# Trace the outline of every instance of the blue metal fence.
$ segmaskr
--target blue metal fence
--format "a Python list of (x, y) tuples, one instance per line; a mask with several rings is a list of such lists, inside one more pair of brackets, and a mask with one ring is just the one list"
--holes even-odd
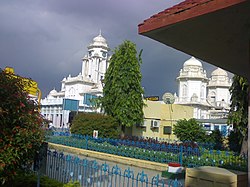
[(241, 156), (233, 152), (216, 150), (209, 149), (209, 143), (206, 147), (198, 146), (194, 147), (175, 144), (161, 144), (153, 142), (144, 142), (124, 140), (104, 138), (100, 138), (96, 139), (92, 137), (80, 135), (71, 134), (68, 132), (55, 132), (54, 135), (49, 137), (48, 140), (50, 142), (78, 148), (90, 150), (112, 154), (133, 158), (146, 160), (163, 163), (176, 162), (180, 163), (183, 166), (188, 167), (211, 166), (215, 166), (243, 171), (247, 171), (247, 157), (243, 155)]
[(64, 183), (68, 183), (70, 181), (79, 181), (81, 186), (88, 187), (92, 186), (99, 187), (121, 187), (119, 186), (128, 187), (135, 187), (142, 186), (149, 187), (147, 186), (155, 187), (163, 187), (170, 186), (175, 187), (184, 186), (181, 182), (176, 179), (174, 180), (161, 178), (159, 175), (149, 178), (147, 174), (143, 171), (139, 173), (134, 173), (129, 167), (123, 171), (117, 165), (112, 167), (105, 163), (100, 165), (98, 162), (85, 159), (81, 159), (70, 155), (65, 155), (56, 151), (49, 150), (47, 156), (47, 160), (46, 175), (49, 177)]

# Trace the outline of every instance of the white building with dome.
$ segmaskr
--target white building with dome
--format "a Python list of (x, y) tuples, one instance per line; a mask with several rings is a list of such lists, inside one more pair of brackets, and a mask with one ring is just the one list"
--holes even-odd
[(210, 107), (206, 100), (207, 87), (208, 79), (206, 73), (205, 69), (204, 71), (200, 61), (193, 57), (190, 58), (190, 59), (186, 61), (183, 65), (183, 69), (180, 70), (180, 74), (177, 78), (178, 86), (178, 98), (175, 94), (176, 98), (175, 99), (175, 104), (179, 104), (193, 106), (194, 108), (194, 118), (208, 118), (209, 116), (208, 111)]
[(50, 91), (50, 92), (45, 98), (41, 100), (41, 112), (45, 117), (47, 119), (51, 121), (55, 127), (67, 127), (68, 123), (70, 120), (70, 110), (79, 111), (91, 112), (97, 110), (93, 106), (91, 99), (102, 95), (103, 91), (102, 88), (102, 84), (101, 80), (103, 79), (109, 64), (110, 55), (109, 54), (109, 48), (106, 39), (100, 34), (96, 36), (87, 48), (87, 53), (82, 59), (82, 63), (81, 72), (76, 76), (69, 76), (64, 78), (61, 82), (61, 90), (58, 91), (54, 89)]
[(216, 129), (214, 128), (219, 128), (220, 130), (225, 129), (225, 124), (227, 116), (229, 111), (230, 101), (230, 94), (229, 89), (232, 83), (231, 79), (229, 79), (228, 74), (224, 69), (218, 68), (211, 73), (211, 77), (209, 79), (205, 70), (204, 70), (200, 61), (193, 57), (184, 62), (183, 67), (180, 71), (178, 78), (177, 76), (178, 88), (178, 94), (179, 95), (175, 94), (175, 104), (179, 104), (183, 105), (192, 106), (194, 109), (194, 118), (208, 126), (210, 131)]

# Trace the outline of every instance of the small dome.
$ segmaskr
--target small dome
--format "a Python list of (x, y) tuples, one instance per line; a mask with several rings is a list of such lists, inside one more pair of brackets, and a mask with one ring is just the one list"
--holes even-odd
[(224, 70), (220, 68), (218, 68), (212, 72), (211, 75), (212, 76), (228, 76), (227, 72)]
[(103, 46), (107, 48), (108, 48), (108, 46), (106, 40), (101, 34), (101, 32), (99, 35), (94, 38), (93, 39), (92, 44), (91, 42), (90, 46)]
[(49, 95), (57, 94), (57, 91), (54, 89), (50, 91)]
[(100, 34), (94, 38), (93, 41), (93, 42), (97, 42), (106, 43), (106, 39)]
[(197, 66), (202, 67), (202, 63), (194, 57), (191, 57), (191, 58), (184, 62), (183, 67), (188, 66)]

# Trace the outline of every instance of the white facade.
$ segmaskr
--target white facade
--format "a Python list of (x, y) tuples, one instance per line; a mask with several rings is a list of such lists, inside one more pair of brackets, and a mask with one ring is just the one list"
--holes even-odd
[(229, 89), (232, 83), (228, 76), (227, 72), (220, 68), (218, 68), (212, 72), (211, 76), (212, 76), (207, 87), (208, 87), (208, 102), (217, 107), (222, 107), (228, 109), (229, 109), (230, 101), (230, 96)]
[(229, 89), (232, 83), (228, 76), (227, 72), (219, 68), (218, 68), (211, 73), (211, 78), (208, 78), (204, 69), (203, 71), (202, 63), (192, 56), (191, 58), (184, 62), (183, 66), (177, 79), (178, 85), (178, 97), (175, 93), (175, 104), (179, 104), (186, 105), (194, 107), (194, 118), (199, 119), (208, 119), (225, 118), (228, 114), (230, 103), (230, 94)]
[(70, 101), (75, 101), (79, 103), (77, 107), (77, 111), (82, 111), (91, 112), (96, 110), (91, 104), (91, 99), (102, 95), (102, 86), (101, 81), (104, 77), (104, 76), (109, 64), (109, 48), (105, 38), (100, 33), (97, 37), (93, 38), (93, 40), (88, 47), (87, 53), (82, 59), (82, 66), (81, 71), (78, 75), (74, 77), (70, 75), (64, 78), (61, 82), (61, 90), (59, 91), (53, 89), (45, 98), (41, 100), (41, 112), (45, 117), (47, 119), (52, 121), (53, 126), (58, 127), (67, 127), (69, 120), (70, 114), (70, 110), (63, 110), (65, 106), (63, 103), (65, 100)]

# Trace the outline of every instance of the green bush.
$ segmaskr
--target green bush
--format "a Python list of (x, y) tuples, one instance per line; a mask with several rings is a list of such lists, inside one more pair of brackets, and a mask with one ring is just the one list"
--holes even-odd
[(179, 140), (183, 141), (187, 141), (204, 142), (205, 138), (206, 138), (205, 131), (202, 126), (201, 127), (195, 119), (190, 119), (188, 120), (184, 119), (182, 120), (178, 120), (174, 127), (173, 131), (175, 135), (176, 135)]
[(94, 130), (98, 130), (98, 137), (107, 138), (116, 138), (120, 135), (119, 125), (115, 120), (115, 119), (109, 116), (101, 114), (93, 113), (78, 113), (73, 120), (70, 132), (74, 134), (79, 134), (92, 136)]
[[(37, 186), (37, 175), (36, 175), (33, 173), (24, 173), (21, 171), (19, 171), (15, 177), (10, 181), (9, 181), (2, 186), (5, 187), (24, 187), (22, 186), (28, 187), (32, 187)], [(40, 179), (40, 187), (62, 187), (63, 185), (63, 183), (57, 181), (46, 176), (41, 176)]]
[(221, 133), (219, 129), (217, 129), (213, 131), (212, 132), (208, 137), (209, 142), (214, 144), (214, 149), (217, 150), (222, 150), (224, 148), (223, 143), (223, 138)]
[(235, 130), (231, 131), (228, 137), (228, 145), (230, 150), (235, 152), (239, 153), (241, 149), (241, 145), (242, 135), (239, 131), (234, 129)]
[(80, 185), (79, 181), (74, 181), (76, 182), (71, 181), (68, 183), (63, 185), (63, 187), (80, 187)]
[(0, 69), (0, 138), (0, 185), (11, 179), (15, 174), (17, 170), (27, 166), (32, 163), (35, 155), (37, 151), (39, 151), (41, 145), (45, 138), (44, 130), (42, 128), (43, 123), (43, 119), (39, 112), (39, 106), (30, 98), (24, 88), (30, 87), (31, 81), (24, 82), (21, 77), (17, 76), (13, 76), (13, 74), (7, 73)]

